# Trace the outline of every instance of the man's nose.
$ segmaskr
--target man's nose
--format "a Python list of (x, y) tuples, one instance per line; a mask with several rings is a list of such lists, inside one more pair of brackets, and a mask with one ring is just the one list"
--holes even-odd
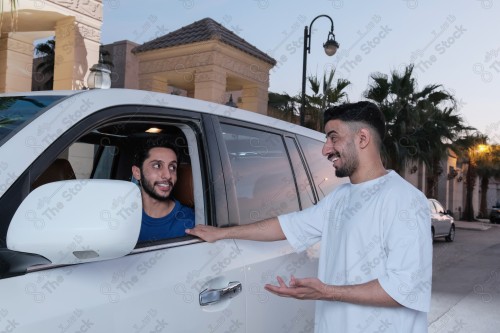
[(323, 156), (327, 156), (333, 151), (333, 147), (328, 141), (324, 143), (322, 150), (322, 154)]
[(164, 169), (163, 169), (161, 173), (161, 177), (164, 179), (171, 179), (172, 177), (172, 175), (173, 171), (169, 170), (170, 169), (166, 168)]

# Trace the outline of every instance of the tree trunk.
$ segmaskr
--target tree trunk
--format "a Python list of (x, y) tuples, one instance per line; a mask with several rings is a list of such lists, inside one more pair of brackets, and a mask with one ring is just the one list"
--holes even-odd
[(432, 175), (428, 177), (426, 177), (426, 194), (427, 198), (437, 198), (434, 193), (435, 187), (436, 187), (435, 184), (434, 176)]
[(473, 202), (473, 192), (475, 184), (476, 174), (474, 165), (469, 164), (467, 169), (466, 180), (466, 201), (464, 210), (463, 215), (463, 219), (467, 221), (475, 221), (474, 215)]
[(443, 173), (442, 169), (439, 164), (439, 160), (433, 159), (432, 169), (430, 169), (431, 173), (427, 178), (426, 195), (429, 198), (433, 198), (438, 199), (438, 188), (439, 176)]
[(488, 218), (487, 203), (487, 192), (489, 184), (489, 177), (482, 177), (481, 180), (481, 189), (480, 210), (480, 214), (481, 218)]

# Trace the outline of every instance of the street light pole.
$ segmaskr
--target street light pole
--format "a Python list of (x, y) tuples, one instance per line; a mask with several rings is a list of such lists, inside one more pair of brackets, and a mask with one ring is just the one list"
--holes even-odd
[(305, 118), (305, 105), (306, 101), (305, 97), (306, 81), (307, 55), (310, 51), (311, 37), (312, 30), (312, 26), (316, 19), (321, 17), (325, 17), (329, 19), (331, 23), (331, 28), (329, 34), (328, 32), (327, 41), (323, 45), (325, 52), (328, 56), (334, 55), (339, 47), (339, 45), (335, 40), (333, 19), (327, 15), (319, 15), (313, 19), (310, 25), (304, 27), (304, 36), (303, 59), (302, 88), (301, 100), (300, 123), (301, 126), (304, 126)]

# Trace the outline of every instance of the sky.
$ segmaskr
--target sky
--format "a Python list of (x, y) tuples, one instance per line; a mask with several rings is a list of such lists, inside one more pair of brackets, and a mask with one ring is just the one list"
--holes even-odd
[(414, 63), (414, 73), (420, 89), (429, 84), (439, 84), (456, 98), (459, 112), (467, 124), (476, 128), (490, 138), (490, 143), (500, 143), (500, 0), (380, 0), (376, 1), (346, 0), (311, 0), (307, 1), (289, 0), (145, 0), (141, 1), (103, 0), (104, 11), (101, 41), (106, 44), (122, 40), (128, 40), (141, 44), (204, 18), (210, 17), (275, 59), (278, 64), (270, 71), (270, 86), (269, 91), (297, 95), (301, 91), (304, 27), (309, 26), (317, 15), (329, 15), (334, 23), (334, 33), (340, 48), (334, 56), (328, 57), (324, 52), (322, 45), (326, 40), (331, 24), (328, 18), (320, 17), (312, 24), (311, 51), (307, 59), (307, 75), (322, 77), (325, 71), (336, 70), (335, 77), (347, 79), (352, 83), (347, 90), (350, 102), (364, 100), (363, 94), (372, 82), (370, 78), (374, 73), (389, 74), (393, 71), (401, 71), (405, 66)]

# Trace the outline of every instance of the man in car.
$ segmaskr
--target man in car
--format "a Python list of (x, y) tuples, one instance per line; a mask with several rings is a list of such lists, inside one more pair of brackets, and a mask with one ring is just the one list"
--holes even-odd
[(177, 181), (177, 175), (178, 155), (176, 147), (163, 138), (156, 138), (158, 139), (148, 140), (145, 145), (139, 147), (135, 155), (132, 170), (133, 176), (138, 182), (141, 188), (143, 209), (142, 224), (138, 242), (153, 241), (168, 238), (184, 236), (186, 228), (192, 228), (194, 225), (195, 217), (192, 209), (183, 205), (172, 197), (171, 194)]
[(322, 154), (332, 162), (337, 177), (349, 177), (350, 182), (339, 186), (316, 205), (304, 210), (250, 224), (227, 228), (218, 228), (201, 225), (186, 231), (191, 235), (197, 236), (209, 242), (227, 238), (270, 241), (287, 239), (296, 251), (302, 251), (321, 240), (318, 278), (312, 277), (299, 278), (291, 276), (288, 283), (281, 277), (277, 277), (278, 286), (266, 285), (267, 290), (279, 296), (301, 299), (316, 300), (315, 332), (427, 332), (427, 313), (430, 307), (432, 272), (432, 243), (430, 231), (430, 217), (425, 196), (393, 171), (384, 169), (380, 154), (385, 130), (385, 119), (377, 106), (369, 102), (359, 102), (330, 108), (324, 112), (326, 139)]

